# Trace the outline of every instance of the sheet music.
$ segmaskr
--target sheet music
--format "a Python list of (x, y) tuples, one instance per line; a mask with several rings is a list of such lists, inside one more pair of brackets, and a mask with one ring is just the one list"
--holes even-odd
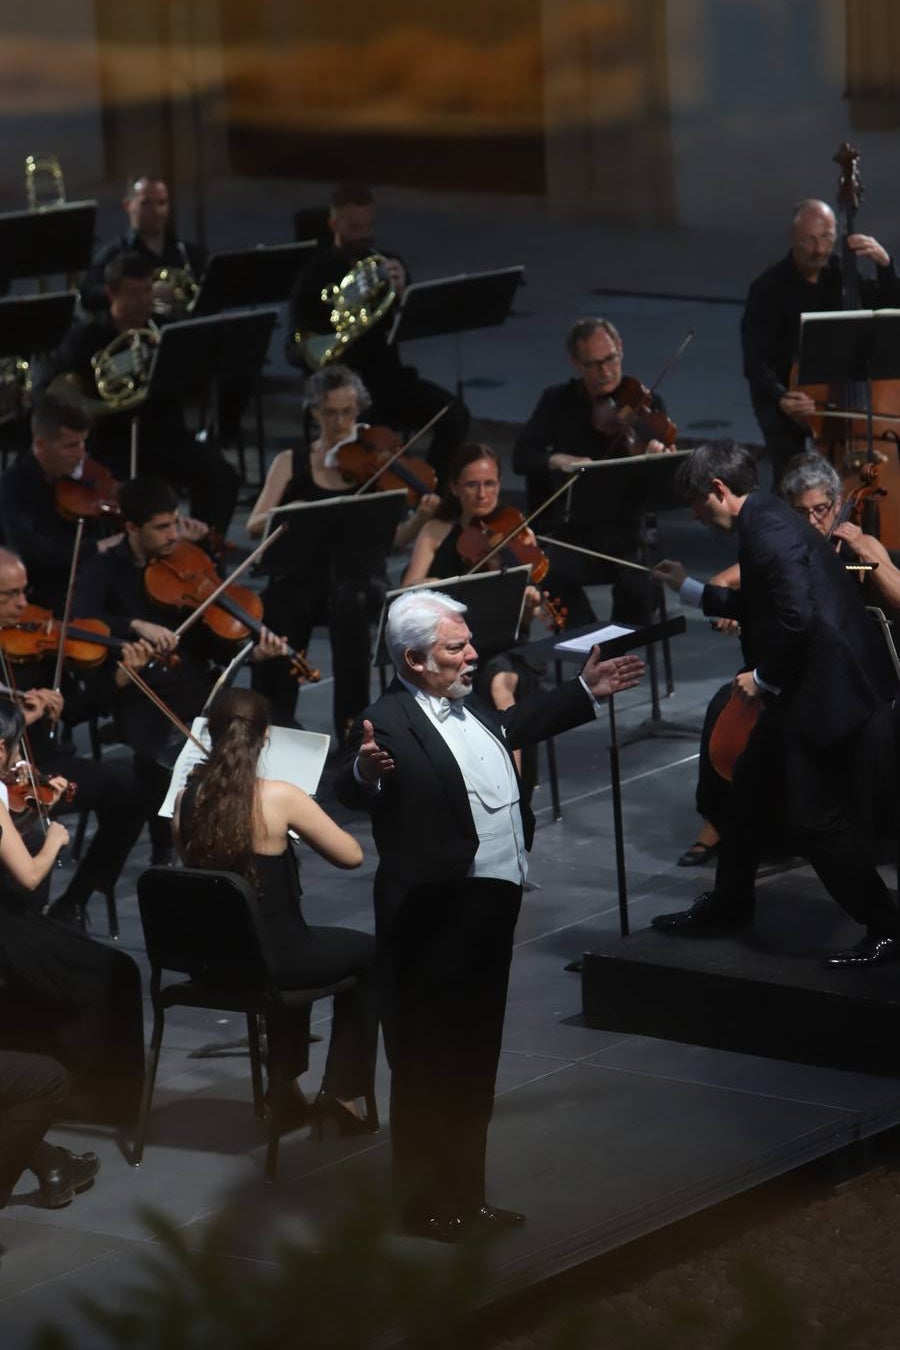
[(583, 635), (554, 643), (554, 651), (571, 652), (588, 654), (594, 645), (599, 645), (630, 634), (636, 630), (632, 627), (626, 627), (614, 624), (610, 624)]
[[(315, 795), (328, 754), (330, 739), (329, 735), (272, 726), (270, 730), (269, 740), (260, 757), (257, 772), (258, 777), (287, 781), (303, 789), (311, 796)], [(193, 767), (204, 758), (203, 752), (189, 739), (182, 749), (174, 766), (168, 791), (158, 813), (161, 817), (172, 818), (176, 797), (183, 788)], [(204, 746), (210, 747), (206, 717), (196, 717), (190, 730)]]

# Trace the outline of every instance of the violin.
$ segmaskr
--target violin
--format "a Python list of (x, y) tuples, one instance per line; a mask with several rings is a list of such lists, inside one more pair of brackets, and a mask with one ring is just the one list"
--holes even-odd
[(677, 435), (677, 427), (662, 410), (653, 407), (652, 391), (634, 377), (626, 376), (611, 395), (601, 397), (594, 401), (591, 412), (591, 425), (606, 441), (605, 458), (613, 458), (646, 454), (648, 444), (654, 440), (674, 449)]
[[(222, 581), (210, 557), (196, 545), (181, 540), (167, 556), (151, 559), (144, 571), (145, 590), (149, 598), (159, 605), (178, 610), (196, 610), (217, 590)], [(227, 648), (246, 641), (251, 633), (258, 636), (262, 627), (263, 604), (260, 596), (248, 588), (236, 583), (231, 585), (202, 613), (201, 620), (209, 634)], [(307, 662), (304, 655), (288, 646), (287, 653), (293, 674), (298, 681), (317, 682), (321, 674)]]
[[(537, 543), (521, 512), (511, 505), (498, 508), (487, 517), (473, 519), (469, 525), (463, 527), (456, 541), (457, 551), (473, 572), (493, 555), (499, 566), (510, 567), (526, 565), (531, 567), (530, 582), (536, 586), (545, 578), (550, 566), (549, 559)], [(559, 603), (543, 596), (542, 608), (557, 632), (564, 627), (567, 612)]]
[(73, 521), (81, 518), (92, 521), (107, 520), (117, 525), (121, 522), (121, 514), (118, 502), (119, 483), (104, 465), (87, 455), (82, 461), (79, 478), (69, 477), (57, 479), (53, 484), (55, 508), (63, 519)]
[(437, 476), (432, 466), (420, 457), (398, 452), (404, 444), (403, 438), (389, 428), (380, 426), (357, 426), (355, 438), (339, 447), (336, 455), (338, 469), (347, 481), (363, 487), (370, 485), (376, 491), (406, 490), (409, 505), (416, 506), (422, 496), (436, 491)]
[[(0, 780), (7, 788), (10, 813), (15, 816), (30, 810), (45, 809), (53, 805), (56, 799), (56, 791), (51, 781), (51, 776), (37, 771), (22, 759), (0, 773)], [(70, 780), (58, 801), (68, 804), (73, 801), (77, 792), (77, 783)]]
[[(58, 654), (63, 625), (49, 610), (28, 604), (17, 622), (0, 625), (0, 651), (14, 664), (54, 657)], [(104, 662), (108, 650), (121, 651), (126, 644), (126, 640), (112, 636), (108, 625), (97, 619), (79, 619), (67, 627), (63, 657), (86, 670)], [(154, 659), (161, 664), (177, 664), (179, 658), (174, 654), (160, 654)]]

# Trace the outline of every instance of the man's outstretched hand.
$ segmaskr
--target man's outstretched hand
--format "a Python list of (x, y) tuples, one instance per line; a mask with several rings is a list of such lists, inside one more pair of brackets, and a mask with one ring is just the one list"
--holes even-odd
[(365, 782), (373, 785), (379, 781), (381, 777), (395, 769), (395, 763), (389, 754), (380, 748), (375, 740), (373, 724), (368, 720), (363, 720), (363, 739), (357, 754), (357, 767), (360, 778)]
[(580, 673), (595, 699), (600, 700), (637, 685), (645, 673), (645, 663), (640, 657), (629, 654), (605, 660), (601, 657), (601, 647), (594, 645), (585, 664)]

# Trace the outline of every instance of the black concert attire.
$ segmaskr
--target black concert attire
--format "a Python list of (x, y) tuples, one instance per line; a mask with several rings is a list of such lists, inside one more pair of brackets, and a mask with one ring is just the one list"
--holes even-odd
[[(788, 459), (806, 449), (807, 430), (786, 416), (777, 404), (789, 388), (791, 367), (798, 357), (801, 313), (843, 310), (841, 261), (833, 255), (816, 283), (803, 278), (790, 253), (755, 279), (750, 286), (741, 323), (744, 374), (749, 385), (754, 411), (778, 481)], [(876, 269), (876, 280), (860, 280), (860, 298), (864, 309), (900, 304), (900, 285), (892, 263)]]
[(849, 792), (855, 748), (862, 728), (895, 692), (896, 679), (888, 672), (882, 643), (862, 604), (857, 587), (826, 540), (785, 503), (764, 493), (750, 494), (736, 519), (741, 590), (706, 585), (702, 591), (705, 614), (739, 620), (744, 664), (779, 694), (766, 694), (763, 711), (735, 768), (716, 876), (715, 894), (724, 912), (747, 919), (753, 911), (755, 876), (762, 842), (770, 836), (769, 821), (783, 817), (785, 831), (811, 863), (825, 888), (843, 909), (873, 935), (896, 935), (897, 919), (889, 893), (851, 823)]
[(68, 1090), (66, 1074), (62, 1065), (51, 1057), (8, 1050), (0, 1052), (0, 1208), (6, 1204), (21, 1174), (34, 1162), (40, 1167), (39, 1161), (52, 1147), (41, 1142), (48, 1128), (61, 1112)]
[(0, 1016), (0, 1051), (13, 1050), (52, 1056), (67, 1068), (71, 1093), (70, 1112), (95, 1120), (126, 1125), (133, 1123), (141, 1091), (144, 1065), (143, 1016), (140, 973), (135, 961), (123, 951), (94, 940), (52, 920), (26, 911), (20, 887), (10, 887), (8, 873), (0, 876)]
[[(339, 742), (343, 741), (349, 723), (369, 700), (371, 649), (370, 623), (378, 618), (387, 587), (385, 555), (374, 557), (362, 551), (354, 554), (328, 547), (305, 560), (305, 570), (298, 571), (275, 560), (263, 595), (264, 609), (263, 621), (272, 632), (285, 637), (295, 650), (306, 651), (315, 624), (328, 624), (332, 654), (334, 724)], [(298, 685), (285, 658), (277, 658), (257, 665), (252, 672), (252, 687), (270, 699), (275, 724), (293, 726)], [(312, 477), (308, 445), (292, 449), (292, 474), (280, 504), (296, 501), (318, 501), (356, 493), (353, 487), (342, 493), (319, 487)]]
[(80, 298), (83, 309), (92, 314), (106, 309), (108, 299), (104, 275), (107, 264), (122, 253), (137, 253), (154, 268), (165, 267), (190, 270), (198, 283), (206, 266), (206, 253), (196, 245), (177, 239), (173, 232), (167, 232), (162, 250), (159, 254), (149, 246), (138, 232), (130, 228), (121, 235), (99, 249), (94, 255), (81, 287)]
[[(88, 453), (100, 461), (119, 479), (129, 478), (132, 416), (138, 417), (138, 471), (159, 476), (180, 490), (189, 489), (191, 514), (223, 532), (227, 530), (237, 499), (239, 476), (211, 440), (198, 441), (186, 426), (180, 397), (169, 395), (146, 400), (135, 409), (102, 413), (96, 420), (87, 442)], [(107, 315), (101, 315), (75, 323), (57, 350), (41, 360), (39, 382), (42, 390), (58, 375), (71, 373), (77, 376), (83, 394), (94, 400), (95, 380), (90, 358), (121, 334)]]
[[(512, 459), (513, 469), (526, 477), (529, 512), (534, 509), (571, 476), (552, 469), (548, 462), (552, 453), (563, 453), (598, 461), (624, 453), (610, 449), (608, 433), (598, 432), (592, 424), (592, 402), (581, 379), (573, 378), (562, 384), (545, 389), (515, 444)], [(599, 510), (590, 523), (566, 520), (565, 492), (534, 523), (535, 532), (630, 561), (651, 561), (644, 556), (639, 560), (642, 500), (639, 476), (625, 465), (606, 471), (603, 483), (606, 495)], [(552, 570), (540, 585), (568, 609), (568, 625), (574, 627), (597, 620), (583, 589), (584, 585), (612, 583), (612, 622), (638, 626), (650, 622), (654, 606), (646, 574), (546, 544)], [(655, 393), (652, 397), (654, 411), (665, 412), (663, 402)]]
[[(20, 556), (27, 570), (31, 600), (61, 616), (70, 572), (77, 522), (65, 519), (56, 508), (54, 484), (45, 477), (31, 449), (18, 456), (0, 478), (0, 526), (6, 546)], [(86, 521), (81, 546), (80, 559), (85, 559), (95, 553), (98, 539), (111, 532), (100, 522)]]
[[(426, 709), (429, 700), (397, 680), (354, 724), (336, 784), (337, 797), (347, 807), (370, 811), (379, 862), (374, 885), (379, 986), (386, 1049), (391, 1069), (391, 1124), (394, 1191), (410, 1223), (447, 1211), (465, 1217), (485, 1204), (485, 1153), (501, 1044), (514, 931), (521, 900), (525, 850), (531, 847), (535, 817), (520, 797), (511, 750), (592, 720), (596, 706), (577, 679), (499, 712), (472, 698), (453, 705), (457, 711)], [(396, 768), (373, 787), (358, 782), (353, 768), (363, 736), (363, 718), (372, 721), (376, 743), (394, 759)], [(442, 720), (452, 723), (460, 715), (468, 758), (438, 728)], [(491, 764), (482, 782), (478, 764)]]
[[(158, 604), (145, 593), (143, 568), (136, 560), (125, 538), (113, 549), (89, 559), (79, 573), (75, 595), (75, 611), (99, 618), (109, 625), (114, 636), (134, 641), (137, 636), (130, 626), (132, 619), (142, 619), (171, 629), (175, 624), (172, 610)], [(172, 765), (184, 741), (180, 734), (147, 697), (130, 682), (125, 689), (117, 690), (112, 707), (118, 738), (135, 750), (135, 769), (149, 796), (152, 812), (158, 810), (168, 788)], [(178, 647), (179, 663), (171, 667), (158, 662), (140, 672), (143, 679), (187, 726), (199, 715), (219, 672), (204, 650), (203, 621), (198, 622)], [(158, 845), (168, 841), (168, 821), (162, 822), (152, 813), (150, 823), (151, 836)]]
[[(332, 1027), (322, 1088), (345, 1102), (366, 1095), (373, 1089), (378, 1037), (378, 1013), (375, 974), (375, 943), (372, 935), (350, 928), (308, 925), (303, 917), (297, 859), (292, 847), (277, 855), (254, 854), (260, 912), (277, 963), (273, 972), (279, 987), (285, 990), (323, 987), (353, 975), (359, 980), (354, 988), (334, 996)], [(267, 1034), (282, 1038), (282, 1060), (289, 1075), (298, 1077), (308, 1068), (309, 1010), (305, 1009), (280, 1027), (270, 1020)], [(179, 831), (183, 840), (189, 839), (196, 806), (195, 785), (189, 783), (180, 802)]]
[[(368, 390), (373, 405), (368, 415), (373, 424), (384, 424), (410, 432), (417, 430), (449, 403), (448, 410), (433, 429), (428, 459), (435, 469), (441, 482), (445, 481), (447, 464), (453, 452), (466, 438), (471, 416), (463, 403), (441, 387), (420, 377), (414, 367), (402, 365), (399, 349), (387, 341), (392, 315), (390, 310), (387, 315), (348, 347), (339, 360), (358, 374)], [(292, 364), (303, 364), (293, 338), (295, 332), (327, 333), (331, 331), (330, 316), (332, 305), (321, 300), (322, 289), (340, 282), (358, 261), (334, 245), (314, 256), (296, 279), (290, 299), (286, 356)]]

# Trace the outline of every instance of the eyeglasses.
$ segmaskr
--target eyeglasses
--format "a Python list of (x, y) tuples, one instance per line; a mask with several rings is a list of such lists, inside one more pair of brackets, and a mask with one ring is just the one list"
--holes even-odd
[(806, 507), (797, 506), (793, 508), (797, 513), (810, 519), (821, 523), (834, 508), (834, 501), (827, 501), (812, 504)]
[(496, 491), (500, 486), (498, 478), (488, 480), (480, 480), (476, 482), (461, 482), (456, 484), (457, 488), (461, 491), (469, 493), (476, 493), (480, 491)]
[(621, 353), (617, 351), (613, 351), (603, 358), (598, 360), (590, 361), (578, 361), (577, 363), (580, 369), (584, 371), (599, 371), (615, 364), (621, 357)]

